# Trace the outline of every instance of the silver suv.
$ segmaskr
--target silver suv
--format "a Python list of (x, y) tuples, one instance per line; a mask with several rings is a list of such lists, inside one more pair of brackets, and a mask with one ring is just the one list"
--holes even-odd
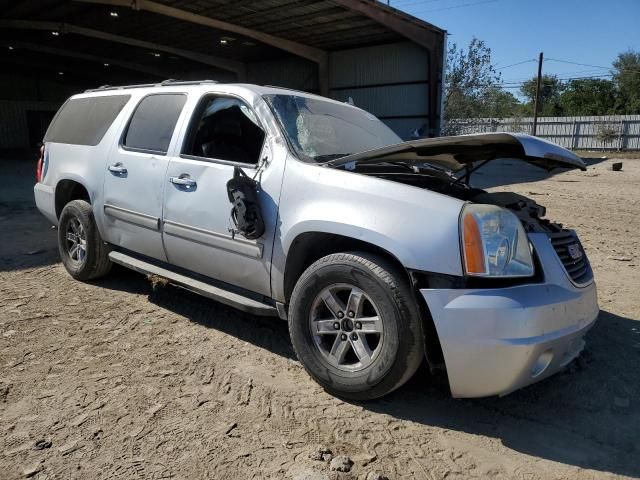
[(371, 399), (387, 394), (409, 380), (425, 357), (432, 370), (445, 369), (453, 397), (502, 395), (555, 373), (580, 353), (585, 335), (599, 313), (592, 271), (576, 233), (543, 218), (546, 210), (532, 200), (512, 193), (489, 193), (470, 186), (472, 173), (487, 162), (502, 158), (519, 159), (545, 169), (586, 167), (578, 156), (556, 145), (525, 135), (500, 133), (403, 141), (373, 115), (353, 106), (302, 92), (254, 85), (167, 81), (161, 84), (102, 88), (71, 97), (59, 110), (47, 132), (38, 168), (35, 198), (39, 210), (58, 227), (60, 256), (68, 272), (77, 280), (93, 280), (108, 273), (113, 262), (163, 279), (250, 313), (287, 318), (294, 350), (309, 374), (330, 393), (354, 400)]

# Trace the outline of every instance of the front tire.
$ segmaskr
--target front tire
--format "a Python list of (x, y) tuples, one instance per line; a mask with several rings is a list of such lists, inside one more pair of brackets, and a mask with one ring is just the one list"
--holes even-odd
[(367, 400), (381, 397), (403, 385), (417, 370), (424, 357), (424, 344), (421, 318), (412, 292), (404, 273), (382, 257), (362, 252), (330, 254), (315, 262), (301, 276), (292, 293), (289, 312), (289, 329), (294, 350), (308, 373), (331, 394), (353, 400)]
[(75, 279), (83, 281), (94, 279), (104, 276), (110, 271), (112, 264), (108, 257), (109, 251), (108, 245), (103, 242), (97, 229), (91, 205), (83, 200), (73, 200), (65, 206), (60, 216), (58, 228), (58, 247), (62, 262), (70, 275)]

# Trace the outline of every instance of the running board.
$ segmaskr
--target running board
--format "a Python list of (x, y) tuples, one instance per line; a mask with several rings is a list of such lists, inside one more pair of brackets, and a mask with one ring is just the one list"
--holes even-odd
[(224, 304), (255, 315), (266, 316), (279, 316), (275, 307), (247, 297), (237, 293), (231, 292), (198, 280), (174, 272), (164, 268), (117, 251), (111, 251), (109, 255), (110, 260), (115, 263), (144, 274), (150, 274), (165, 278), (172, 284), (204, 296)]

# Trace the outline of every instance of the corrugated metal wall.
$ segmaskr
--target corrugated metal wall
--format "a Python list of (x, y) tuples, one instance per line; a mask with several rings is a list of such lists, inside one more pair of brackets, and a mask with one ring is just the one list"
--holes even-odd
[(0, 100), (0, 149), (26, 149), (32, 147), (29, 143), (29, 134), (27, 120), (27, 111), (47, 111), (56, 112), (60, 105), (59, 102), (19, 101)]
[[(357, 106), (370, 112), (380, 118), (403, 138), (409, 138), (413, 130), (428, 125), (429, 97), (428, 71), (429, 65), (429, 56), (426, 50), (411, 42), (396, 43), (331, 52), (329, 57), (330, 67), (330, 97), (344, 102), (351, 98)], [(247, 78), (250, 83), (274, 85), (316, 93), (319, 91), (317, 66), (313, 63), (299, 58), (283, 58), (252, 63), (248, 64)]]
[(373, 46), (339, 51), (330, 53), (330, 97), (344, 102), (351, 98), (355, 104), (380, 118), (403, 138), (409, 138), (413, 130), (428, 126), (429, 99), (429, 86), (428, 82), (429, 56), (426, 50), (411, 42), (402, 42), (392, 44)]
[[(640, 150), (640, 115), (615, 115), (611, 116), (546, 117), (538, 117), (537, 136), (571, 149), (624, 150)], [(531, 133), (532, 129), (533, 117), (524, 118), (504, 118), (458, 119), (448, 122), (446, 129), (461, 134), (501, 131)]]
[(299, 58), (291, 57), (287, 58), (249, 63), (247, 66), (247, 82), (256, 84), (280, 86), (310, 92), (318, 92), (319, 88), (318, 83), (318, 69), (315, 63)]

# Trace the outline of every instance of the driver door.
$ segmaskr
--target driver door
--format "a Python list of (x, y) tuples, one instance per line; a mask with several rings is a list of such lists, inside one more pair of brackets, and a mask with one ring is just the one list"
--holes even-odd
[[(270, 155), (270, 141), (253, 110), (241, 98), (226, 95), (208, 94), (200, 99), (185, 133), (182, 151), (171, 159), (166, 173), (163, 215), (163, 239), (169, 263), (262, 295), (270, 296), (270, 265), (277, 215), (277, 205), (273, 199), (278, 197), (284, 161), (274, 162)], [(256, 240), (248, 240), (231, 231), (232, 224), (230, 219), (231, 205), (228, 198), (226, 184), (233, 176), (235, 166), (240, 166), (250, 178), (256, 175), (259, 164), (260, 182), (259, 201), (266, 228), (263, 236)]]

